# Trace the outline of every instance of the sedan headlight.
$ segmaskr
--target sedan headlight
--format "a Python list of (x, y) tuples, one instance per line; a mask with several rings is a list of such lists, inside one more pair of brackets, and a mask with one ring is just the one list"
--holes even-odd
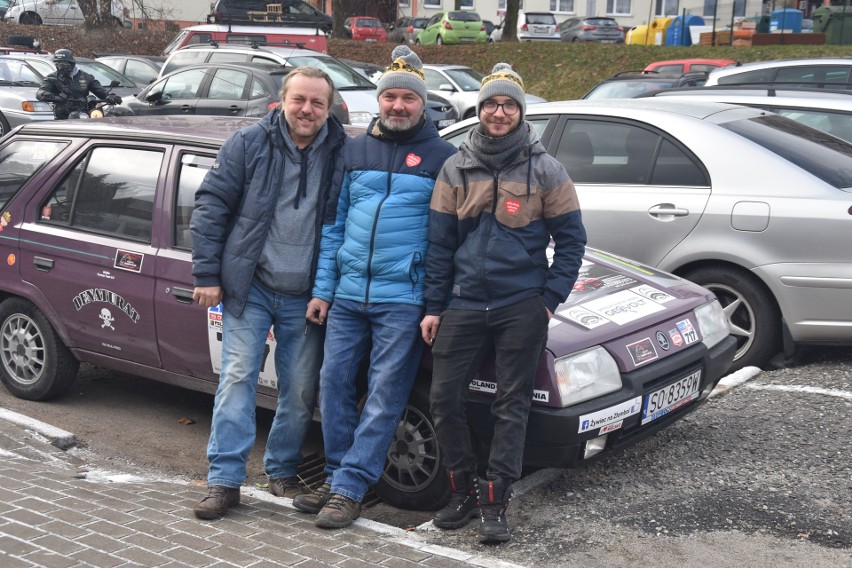
[(25, 112), (52, 112), (52, 107), (49, 103), (36, 101), (23, 101), (22, 104), (22, 110)]
[(616, 391), (622, 388), (621, 376), (616, 363), (612, 356), (603, 348), (598, 346), (587, 350), (556, 359), (555, 364), (555, 369), (559, 391), (561, 406), (566, 407)]
[(729, 323), (725, 314), (718, 300), (714, 300), (703, 305), (695, 309), (695, 313), (698, 323), (698, 325), (703, 337), (703, 343), (709, 348), (711, 348), (727, 337), (730, 333)]
[(350, 123), (354, 125), (359, 124), (367, 124), (371, 121), (373, 117), (371, 113), (364, 111), (358, 111), (354, 112), (350, 111), (349, 115), (350, 119)]

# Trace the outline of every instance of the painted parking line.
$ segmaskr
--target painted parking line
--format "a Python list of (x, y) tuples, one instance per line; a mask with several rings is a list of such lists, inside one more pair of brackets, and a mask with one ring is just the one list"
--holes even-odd
[(754, 390), (766, 390), (790, 392), (797, 392), (822, 395), (836, 397), (848, 400), (852, 400), (852, 392), (835, 389), (830, 389), (800, 385), (785, 385), (763, 384), (751, 384), (744, 387)]

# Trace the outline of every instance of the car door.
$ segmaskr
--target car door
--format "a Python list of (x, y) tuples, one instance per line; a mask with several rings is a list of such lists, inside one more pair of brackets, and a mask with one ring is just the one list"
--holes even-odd
[(568, 116), (561, 121), (549, 143), (548, 151), (563, 164), (574, 182), (580, 202), (590, 246), (607, 250), (618, 250), (621, 254), (654, 266), (693, 230), (702, 215), (711, 192), (709, 176), (702, 163), (677, 141), (646, 124), (613, 119)]
[(210, 69), (212, 77), (199, 98), (195, 110), (195, 114), (211, 115), (245, 116), (248, 103), (248, 94), (252, 76), (250, 72), (231, 68)]
[(416, 39), (419, 43), (427, 45), (435, 43), (444, 13), (438, 13), (433, 15), (426, 24), (423, 30), (418, 35)]
[(78, 4), (77, 0), (52, 0), (43, 4), (46, 9), (43, 18), (45, 23), (60, 25), (82, 25), (84, 18), (83, 13)]
[(156, 264), (152, 238), (152, 226), (160, 175), (167, 149), (159, 144), (89, 140), (63, 156), (61, 164), (27, 202), (27, 214), (21, 227), (20, 266), (22, 279), (41, 291), (52, 309), (67, 326), (74, 348), (103, 356), (119, 358), (154, 367), (160, 366), (153, 300)]
[(205, 86), (208, 77), (205, 69), (186, 69), (170, 75), (156, 83), (143, 94), (148, 106), (134, 111), (138, 114), (165, 115), (182, 114), (194, 114), (199, 98), (199, 94)]

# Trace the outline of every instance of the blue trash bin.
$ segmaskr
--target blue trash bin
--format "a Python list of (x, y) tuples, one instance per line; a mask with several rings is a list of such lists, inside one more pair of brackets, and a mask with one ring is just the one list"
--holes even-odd
[(801, 33), (803, 21), (803, 11), (794, 9), (780, 9), (771, 12), (770, 17), (770, 32)]
[(700, 16), (687, 14), (686, 16), (678, 16), (674, 18), (667, 31), (665, 42), (666, 46), (688, 46), (692, 45), (692, 41), (689, 26), (701, 26), (705, 25), (705, 21)]

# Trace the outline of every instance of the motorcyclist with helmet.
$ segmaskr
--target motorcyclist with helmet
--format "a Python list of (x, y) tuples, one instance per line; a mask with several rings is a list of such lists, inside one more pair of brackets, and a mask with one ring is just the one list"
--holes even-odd
[(122, 103), (121, 97), (108, 91), (90, 74), (78, 68), (71, 49), (57, 49), (53, 57), (56, 71), (48, 75), (36, 94), (36, 98), (40, 101), (53, 103), (55, 119), (67, 119), (72, 111), (86, 111), (86, 98), (90, 92), (110, 104), (117, 105)]

